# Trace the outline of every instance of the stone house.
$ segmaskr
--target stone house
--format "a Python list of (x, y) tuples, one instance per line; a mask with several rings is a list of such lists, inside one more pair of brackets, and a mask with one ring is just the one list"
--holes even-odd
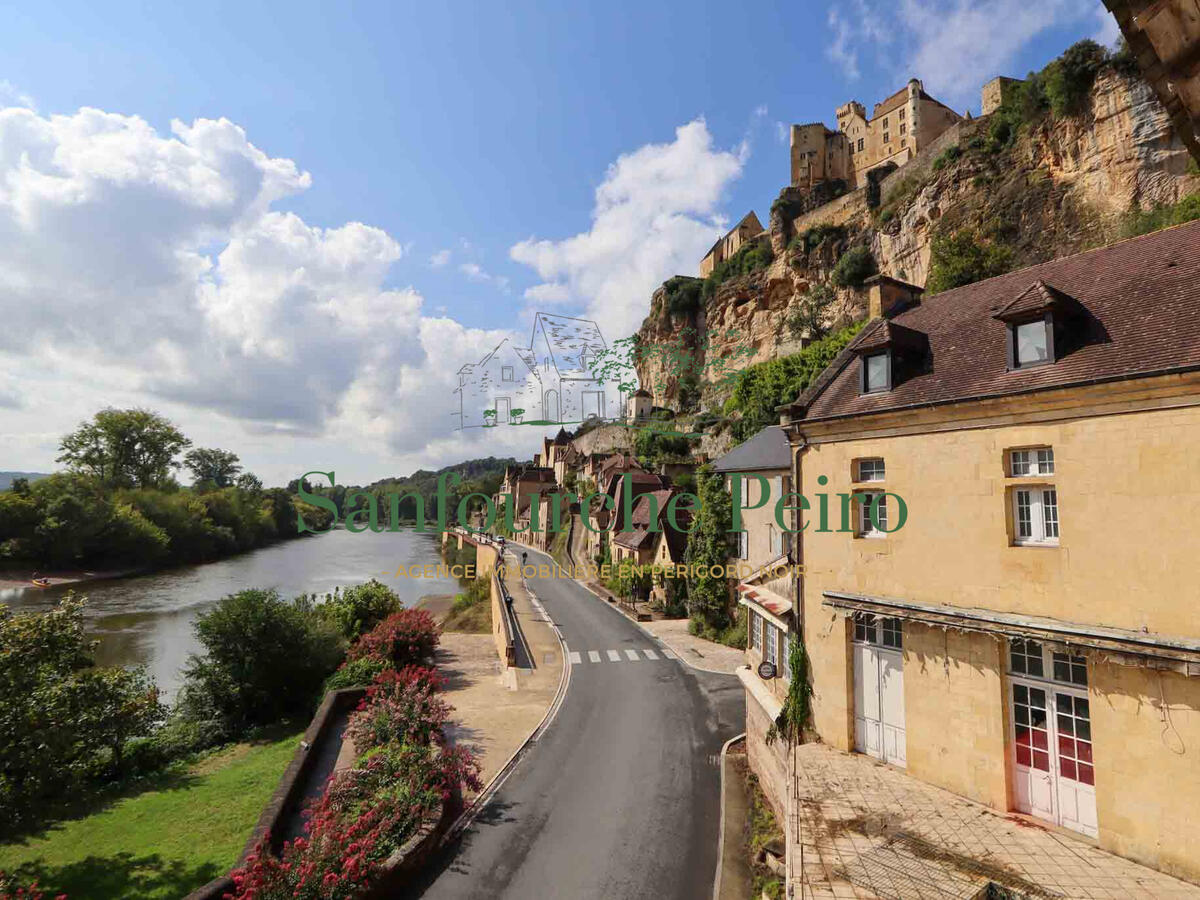
[[(615, 551), (611, 542), (626, 524), (625, 508), (627, 495), (635, 501), (643, 494), (669, 487), (669, 481), (662, 476), (644, 471), (638, 467), (627, 468), (614, 466), (603, 477), (604, 488), (599, 492), (609, 499), (602, 503), (599, 498), (593, 500), (587, 509), (581, 509), (582, 515), (587, 516), (590, 527), (586, 532), (586, 543), (588, 556), (593, 559), (601, 557), (606, 546), (610, 547), (610, 556), (615, 559)], [(632, 507), (629, 512), (630, 520), (632, 516)]]
[(716, 242), (700, 262), (699, 275), (704, 278), (711, 274), (716, 265), (732, 257), (744, 243), (764, 233), (764, 228), (754, 212), (750, 211), (728, 232)]
[[(1193, 757), (1200, 742), (1200, 588), (1194, 576), (1197, 537), (1181, 513), (1200, 504), (1200, 221), (1125, 241), (924, 298), (873, 293), (870, 323), (783, 415), (796, 488), (808, 501), (795, 511), (796, 559), (805, 566), (792, 597), (811, 666), (813, 731), (831, 747), (867, 754), (924, 782), (1098, 843), (1100, 847), (1181, 877), (1200, 881), (1199, 790)], [(758, 772), (776, 796), (788, 782), (760, 756)], [(748, 705), (747, 732), (762, 731), (761, 702)], [(743, 674), (748, 695), (764, 693), (752, 674)]]

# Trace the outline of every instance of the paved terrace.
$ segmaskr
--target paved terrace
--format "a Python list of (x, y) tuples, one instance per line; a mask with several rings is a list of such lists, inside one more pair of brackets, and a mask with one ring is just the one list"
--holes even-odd
[(1005, 887), (1021, 898), (1169, 898), (1200, 898), (1200, 888), (1096, 848), (1090, 843), (1041, 826), (1022, 816), (1003, 814), (923, 782), (863, 755), (842, 753), (819, 743), (797, 748), (800, 847), (792, 846), (798, 874), (803, 853), (803, 879), (795, 895), (810, 900), (834, 898), (869, 898), (875, 900), (922, 900), (926, 898), (988, 898), (1007, 895), (988, 892), (989, 882)]

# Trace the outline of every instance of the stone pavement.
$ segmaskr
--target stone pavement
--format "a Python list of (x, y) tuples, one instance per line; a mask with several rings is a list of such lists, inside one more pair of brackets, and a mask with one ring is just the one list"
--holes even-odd
[[(813, 900), (832, 898), (881, 898), (885, 900), (1009, 896), (1035, 898), (1200, 898), (1200, 888), (1096, 848), (1092, 843), (1040, 825), (1024, 816), (1003, 814), (923, 782), (861, 754), (846, 754), (819, 743), (797, 747), (800, 844), (792, 846), (794, 871), (804, 874), (795, 896)], [(1012, 894), (989, 893), (989, 883), (1007, 888)]]
[(534, 608), (528, 592), (517, 579), (508, 579), (508, 587), (514, 601), (514, 612), (527, 643), (533, 668), (517, 670), (515, 680), (505, 678), (492, 635), (443, 632), (436, 662), (446, 680), (445, 697), (452, 707), (450, 735), (455, 742), (471, 748), (479, 757), (482, 781), (485, 786), (496, 776), (543, 720), (558, 690), (564, 662), (558, 640), (546, 619)]
[(730, 647), (689, 634), (687, 619), (663, 619), (638, 623), (668, 647), (681, 659), (697, 668), (720, 673), (733, 674), (739, 666), (745, 665), (745, 653), (743, 649)]

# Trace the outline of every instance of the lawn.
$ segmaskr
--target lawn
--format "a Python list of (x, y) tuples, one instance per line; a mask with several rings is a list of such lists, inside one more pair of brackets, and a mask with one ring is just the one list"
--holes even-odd
[(214, 753), (182, 772), (163, 776), (141, 791), (130, 792), (87, 816), (57, 823), (20, 843), (0, 845), (0, 871), (17, 872), (28, 881), (36, 878), (49, 897), (63, 891), (73, 900), (120, 898), (178, 898), (228, 870), (236, 859), (298, 744), (300, 732), (291, 731), (285, 736), (250, 744), (238, 744)]

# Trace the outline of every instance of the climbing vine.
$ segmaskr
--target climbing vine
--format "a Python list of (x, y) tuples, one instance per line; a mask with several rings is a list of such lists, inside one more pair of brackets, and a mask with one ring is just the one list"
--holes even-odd
[(811, 699), (813, 691), (808, 675), (809, 664), (805, 644), (795, 636), (790, 636), (789, 641), (788, 657), (790, 670), (792, 675), (787, 694), (779, 714), (766, 735), (766, 740), (769, 745), (781, 736), (788, 744), (803, 743), (804, 729), (811, 725)]

